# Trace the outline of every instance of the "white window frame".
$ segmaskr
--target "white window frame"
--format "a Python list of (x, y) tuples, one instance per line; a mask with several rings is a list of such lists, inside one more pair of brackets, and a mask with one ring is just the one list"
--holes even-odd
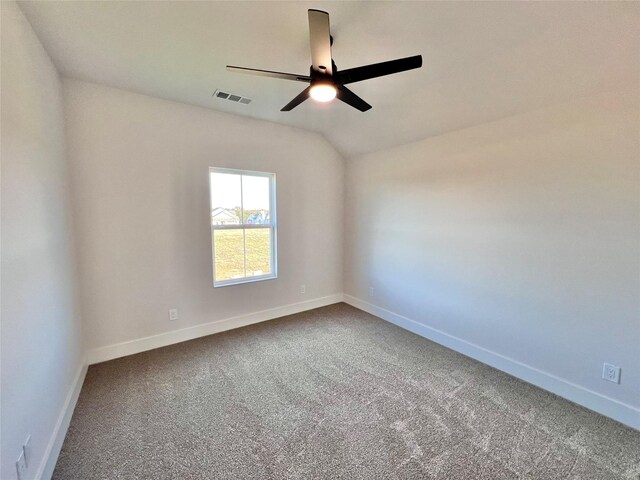
[[(219, 287), (270, 280), (278, 278), (277, 259), (277, 219), (276, 196), (276, 173), (213, 167), (209, 167), (209, 194), (210, 198), (209, 219), (211, 230), (212, 258), (213, 274), (213, 287)], [(241, 211), (240, 224), (226, 225), (213, 225), (211, 222), (211, 213), (213, 206), (211, 203), (211, 194), (213, 186), (211, 180), (211, 173), (233, 174), (239, 175), (265, 177), (270, 179), (269, 198), (270, 202), (269, 209), (270, 224), (244, 224), (244, 210)], [(257, 229), (260, 228), (271, 230), (271, 239), (270, 260), (271, 272), (264, 275), (238, 278), (216, 281), (215, 242), (215, 230), (236, 230)], [(243, 202), (242, 189), (242, 180), (241, 183), (241, 202)], [(246, 265), (246, 244), (245, 246), (245, 267)]]

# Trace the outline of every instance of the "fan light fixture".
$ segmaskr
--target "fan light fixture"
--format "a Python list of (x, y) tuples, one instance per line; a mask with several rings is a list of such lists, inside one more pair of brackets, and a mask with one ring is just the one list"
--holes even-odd
[(369, 110), (373, 107), (344, 85), (384, 76), (422, 67), (422, 57), (419, 55), (347, 69), (339, 71), (332, 57), (331, 48), (333, 41), (330, 31), (329, 14), (324, 11), (309, 8), (308, 13), (311, 56), (312, 63), (309, 70), (309, 75), (303, 75), (251, 68), (227, 65), (227, 70), (233, 72), (256, 75), (307, 83), (309, 85), (284, 107), (280, 111), (290, 111), (299, 105), (310, 97), (317, 102), (330, 102), (335, 98), (362, 112)]
[(318, 84), (313, 86), (312, 86), (309, 92), (310, 96), (315, 100), (319, 102), (328, 102), (332, 100), (336, 97), (337, 92), (336, 88), (332, 85), (328, 84)]

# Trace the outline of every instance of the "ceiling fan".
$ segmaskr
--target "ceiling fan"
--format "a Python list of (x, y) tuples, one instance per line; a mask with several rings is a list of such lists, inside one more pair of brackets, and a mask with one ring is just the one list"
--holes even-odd
[(310, 85), (284, 107), (280, 111), (290, 111), (310, 97), (319, 102), (328, 102), (336, 98), (363, 112), (369, 110), (371, 106), (344, 85), (422, 67), (422, 56), (418, 55), (339, 71), (331, 56), (331, 47), (333, 43), (333, 39), (330, 34), (329, 13), (313, 9), (308, 10), (312, 64), (309, 76), (227, 65), (227, 70), (233, 72), (257, 75), (309, 83)]

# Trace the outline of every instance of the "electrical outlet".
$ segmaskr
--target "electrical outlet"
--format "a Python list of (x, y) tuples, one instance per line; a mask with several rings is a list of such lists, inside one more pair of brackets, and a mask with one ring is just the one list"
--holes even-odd
[(304, 284), (303, 283), (300, 287), (300, 294), (306, 294), (306, 285)]
[(32, 460), (31, 436), (32, 435), (29, 435), (23, 445), (23, 451), (27, 467), (30, 467)]
[(20, 456), (19, 456), (17, 461), (16, 462), (16, 466), (17, 476), (18, 480), (26, 480), (26, 477), (27, 465), (25, 460), (24, 451), (21, 451)]
[(179, 309), (170, 309), (169, 312), (169, 320), (172, 321), (176, 321), (179, 319), (178, 310)]
[(374, 295), (374, 287), (370, 286), (369, 289), (369, 297), (373, 297)]
[(610, 364), (604, 362), (603, 369), (602, 378), (608, 381), (618, 384), (620, 383), (620, 374), (621, 370), (620, 367)]

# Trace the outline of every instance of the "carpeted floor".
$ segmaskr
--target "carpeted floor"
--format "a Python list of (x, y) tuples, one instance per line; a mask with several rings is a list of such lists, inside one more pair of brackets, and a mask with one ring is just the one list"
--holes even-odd
[(430, 479), (466, 480), (481, 479), (640, 479), (640, 433), (344, 304), (339, 304), (92, 366), (89, 370), (53, 477), (57, 479)]

